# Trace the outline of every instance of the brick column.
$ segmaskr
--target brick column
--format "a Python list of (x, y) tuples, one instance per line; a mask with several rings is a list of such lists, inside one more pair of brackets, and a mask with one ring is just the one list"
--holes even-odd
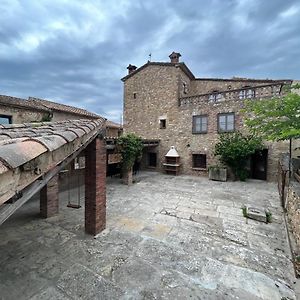
[(85, 151), (85, 229), (86, 233), (90, 234), (95, 235), (105, 229), (106, 223), (106, 151), (105, 144), (104, 140), (99, 140), (101, 139), (97, 138), (89, 144)]
[(58, 175), (55, 175), (47, 184), (47, 185), (42, 188), (40, 192), (40, 213), (43, 218), (47, 218), (55, 215), (58, 214), (59, 208), (59, 199), (58, 197), (59, 193), (58, 186)]

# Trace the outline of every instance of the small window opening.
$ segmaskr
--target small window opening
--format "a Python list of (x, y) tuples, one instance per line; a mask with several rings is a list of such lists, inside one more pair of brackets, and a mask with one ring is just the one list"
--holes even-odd
[(12, 116), (4, 115), (0, 115), (0, 124), (12, 124)]
[(165, 129), (166, 127), (166, 119), (161, 119), (160, 122), (160, 129)]
[(193, 162), (192, 160), (193, 164), (193, 168), (197, 168), (206, 169), (207, 165), (206, 160), (206, 154), (193, 154)]
[(137, 97), (137, 93), (133, 93), (133, 98), (136, 99)]

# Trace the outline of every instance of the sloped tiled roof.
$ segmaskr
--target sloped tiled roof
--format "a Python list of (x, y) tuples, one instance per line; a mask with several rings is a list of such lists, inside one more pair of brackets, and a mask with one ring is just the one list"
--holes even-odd
[(106, 127), (113, 128), (122, 128), (122, 125), (109, 120), (107, 120), (106, 123)]
[(83, 116), (97, 119), (102, 117), (96, 114), (83, 109), (67, 105), (58, 103), (51, 101), (33, 97), (29, 97), (28, 100), (26, 99), (4, 95), (0, 95), (0, 104), (3, 105), (18, 107), (22, 109), (35, 110), (43, 111), (48, 112), (55, 111), (68, 113), (78, 115), (78, 117)]
[[(84, 119), (55, 122), (32, 123), (20, 124), (0, 125), (0, 205), (9, 199), (26, 186), (34, 181), (44, 173), (48, 171), (74, 152), (93, 139), (104, 125), (106, 119), (101, 118), (93, 120)], [(36, 169), (40, 171), (35, 173)]]
[(59, 103), (54, 102), (47, 100), (33, 97), (29, 97), (28, 102), (32, 104), (33, 106), (36, 105), (45, 107), (47, 109), (65, 112), (80, 115), (89, 117), (94, 118), (99, 118), (100, 116), (96, 114), (90, 112), (84, 109), (79, 108)]
[(163, 62), (150, 62), (148, 61), (147, 63), (136, 69), (136, 70), (122, 78), (121, 80), (124, 81), (131, 77), (145, 68), (149, 66), (162, 66), (175, 67), (179, 67), (191, 80), (195, 79), (194, 75), (193, 74), (187, 66), (182, 62), (177, 63)]
[(0, 95), (0, 104), (3, 105), (7, 105), (12, 106), (19, 107), (23, 109), (28, 109), (33, 110), (31, 109), (38, 110), (48, 112), (50, 112), (50, 110), (44, 106), (42, 105), (37, 104), (39, 103), (34, 104), (25, 99), (15, 97), (4, 95)]

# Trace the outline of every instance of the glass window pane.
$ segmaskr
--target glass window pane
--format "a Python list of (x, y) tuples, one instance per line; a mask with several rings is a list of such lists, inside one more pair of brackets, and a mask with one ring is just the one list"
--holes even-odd
[(226, 121), (226, 116), (224, 115), (220, 115), (219, 118), (219, 122), (221, 123), (225, 123)]
[(233, 114), (229, 114), (228, 116), (227, 114), (227, 122), (229, 123), (233, 123), (234, 121), (234, 115)]
[(224, 130), (226, 130), (226, 123), (224, 122), (220, 122), (219, 125), (219, 129), (223, 131)]
[(227, 130), (234, 130), (234, 115), (232, 114), (228, 115), (227, 116)]
[(10, 124), (10, 118), (8, 117), (0, 117), (0, 124)]
[(201, 122), (201, 118), (200, 117), (196, 117), (195, 119), (195, 123), (198, 124), (202, 123)]

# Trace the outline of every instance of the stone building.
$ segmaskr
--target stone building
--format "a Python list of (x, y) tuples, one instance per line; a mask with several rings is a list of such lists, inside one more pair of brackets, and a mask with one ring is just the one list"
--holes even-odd
[[(179, 62), (180, 53), (173, 52), (170, 56), (170, 62), (149, 62), (138, 68), (132, 65), (128, 65), (128, 75), (122, 78), (124, 85), (124, 132), (132, 132), (140, 136), (144, 139), (155, 139), (160, 140), (158, 147), (145, 147), (141, 166), (162, 171), (166, 153), (174, 145), (180, 156), (180, 172), (184, 174), (199, 175), (206, 175), (209, 166), (217, 164), (219, 160), (212, 154), (220, 132), (245, 131), (242, 110), (245, 99), (258, 99), (269, 98), (282, 95), (284, 85), (290, 85), (292, 80), (251, 79), (234, 77), (230, 79), (208, 78), (196, 78), (184, 62)], [(265, 143), (265, 149), (256, 152), (249, 162), (249, 167), (252, 178), (268, 180), (275, 180), (277, 167), (278, 157), (280, 153), (288, 150), (287, 143)]]
[(42, 99), (35, 98), (33, 97), (29, 97), (28, 100), (10, 96), (0, 95), (0, 124), (13, 124), (17, 124), (34, 122), (53, 121), (53, 122), (74, 119), (97, 119), (100, 117), (98, 115), (83, 109)]

